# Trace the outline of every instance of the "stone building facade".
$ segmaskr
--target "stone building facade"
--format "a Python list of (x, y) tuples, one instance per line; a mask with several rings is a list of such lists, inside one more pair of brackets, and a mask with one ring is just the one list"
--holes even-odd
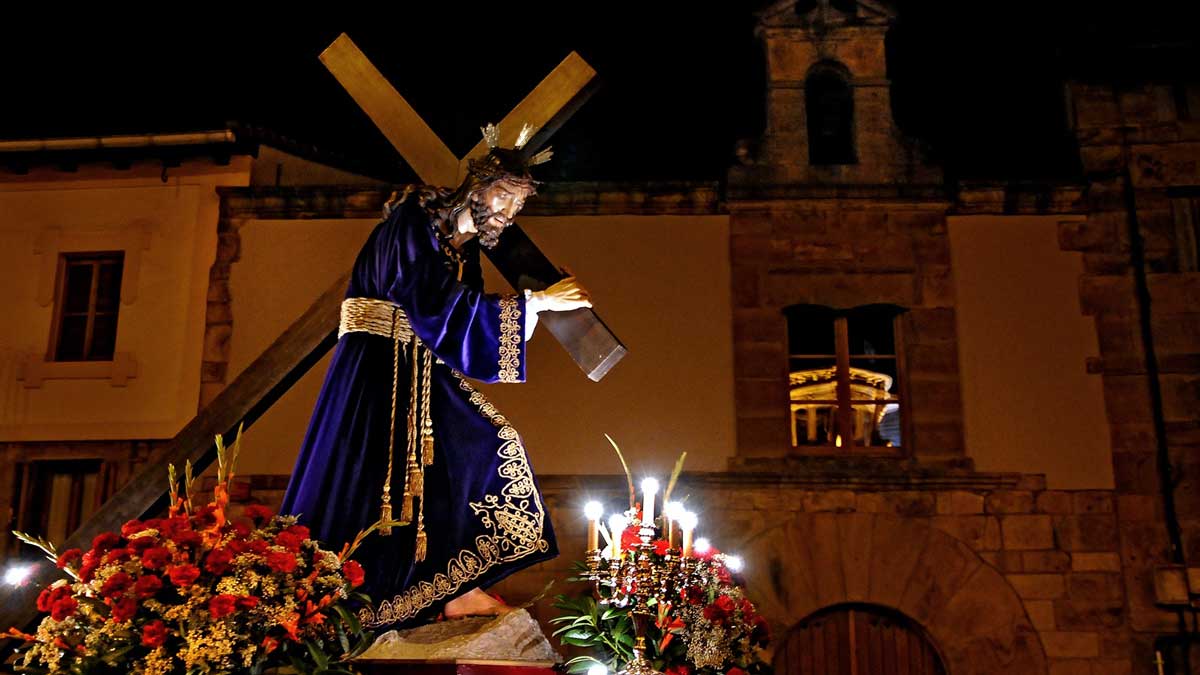
[[(1169, 84), (1126, 86), (1094, 81), (1070, 82), (1066, 93), (1084, 172), (1075, 183), (1033, 185), (951, 184), (892, 120), (884, 41), (895, 11), (878, 0), (801, 3), (786, 0), (760, 13), (758, 30), (767, 59), (766, 122), (764, 137), (743, 145), (723, 187), (712, 184), (546, 186), (528, 216), (727, 217), (733, 449), (723, 470), (686, 473), (682, 482), (714, 540), (752, 561), (746, 572), (751, 594), (771, 621), (777, 670), (783, 675), (802, 673), (816, 619), (854, 610), (895, 617), (937, 655), (943, 673), (1087, 675), (1154, 673), (1159, 652), (1169, 672), (1185, 673), (1180, 629), (1193, 621), (1188, 605), (1200, 591), (1200, 458), (1200, 153), (1199, 93)], [(954, 219), (977, 216), (1024, 216), (1055, 219), (1059, 249), (1081, 255), (1077, 312), (1093, 320), (1097, 353), (1078, 352), (1075, 366), (1101, 381), (1104, 434), (1110, 439), (1111, 489), (1060, 489), (1035, 470), (985, 470), (967, 424), (960, 288), (951, 237)], [(795, 327), (785, 312), (800, 305), (840, 312), (879, 305), (896, 309), (892, 337), (900, 443), (874, 445), (847, 433), (843, 444), (797, 445), (788, 432)], [(370, 225), (387, 190), (374, 185), (262, 185), (221, 189), (206, 300), (197, 403), (203, 408), (236, 376), (230, 365), (235, 343), (251, 322), (232, 280), (243, 261), (244, 234), (264, 222)], [(496, 591), (520, 601), (567, 575), (584, 539), (583, 521), (575, 516), (580, 493), (621, 500), (621, 482), (592, 474), (539, 476), (564, 556), (504, 581)], [(243, 477), (237, 500), (277, 505), (288, 480), (283, 470)], [(544, 620), (554, 614), (544, 599), (533, 610)]]

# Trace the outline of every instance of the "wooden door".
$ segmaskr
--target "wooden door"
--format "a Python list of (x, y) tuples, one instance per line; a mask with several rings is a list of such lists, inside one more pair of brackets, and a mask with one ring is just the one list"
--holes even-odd
[(775, 667), (777, 675), (945, 675), (945, 670), (934, 648), (919, 627), (900, 613), (880, 607), (857, 605), (833, 607), (810, 616), (791, 630), (775, 657)]

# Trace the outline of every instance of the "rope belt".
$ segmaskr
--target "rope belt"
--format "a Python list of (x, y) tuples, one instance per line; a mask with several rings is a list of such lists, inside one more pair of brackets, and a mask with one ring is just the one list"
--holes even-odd
[[(423, 346), (412, 330), (411, 325), (403, 309), (390, 301), (369, 298), (347, 298), (342, 302), (338, 339), (348, 333), (363, 332), (391, 339), (393, 344), (393, 369), (390, 426), (388, 444), (388, 466), (381, 499), (381, 521), (389, 524), (379, 527), (382, 535), (392, 534), (392, 524), (406, 526), (412, 523), (416, 501), (417, 532), (414, 557), (419, 561), (425, 559), (427, 550), (427, 536), (424, 529), (424, 468), (434, 462), (433, 430), (430, 411), (432, 353)], [(393, 520), (391, 493), (394, 458), (396, 411), (398, 398), (401, 354), (411, 344), (412, 373), (407, 422), (406, 475), (400, 517), (398, 521)]]

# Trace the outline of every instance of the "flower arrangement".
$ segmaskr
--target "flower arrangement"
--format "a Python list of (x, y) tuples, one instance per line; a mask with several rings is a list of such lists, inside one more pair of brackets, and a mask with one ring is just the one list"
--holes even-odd
[[(761, 656), (769, 641), (769, 626), (748, 598), (738, 572), (742, 566), (740, 558), (723, 554), (704, 539), (692, 540), (697, 518), (670, 498), (687, 454), (680, 456), (663, 495), (663, 510), (656, 519), (654, 505), (659, 482), (651, 477), (643, 481), (643, 502), (637, 503), (631, 474), (619, 447), (609, 438), (625, 471), (629, 487), (629, 510), (611, 516), (608, 529), (599, 523), (604, 507), (593, 501), (584, 509), (589, 521), (587, 561), (575, 564), (579, 575), (569, 581), (591, 583), (592, 592), (580, 596), (558, 595), (554, 606), (563, 613), (550, 621), (560, 626), (553, 633), (565, 644), (592, 652), (567, 661), (568, 673), (623, 670), (632, 675), (769, 675), (771, 667)], [(598, 539), (601, 533), (608, 542), (602, 550)]]
[[(647, 628), (646, 656), (656, 671), (672, 675), (769, 675), (771, 668), (762, 658), (761, 650), (769, 644), (769, 624), (748, 598), (737, 576), (729, 570), (721, 553), (713, 547), (694, 555), (709, 564), (711, 573), (680, 590), (678, 598), (656, 602), (654, 619)], [(563, 613), (550, 621), (560, 626), (553, 632), (565, 644), (589, 649), (591, 653), (571, 659), (567, 664), (569, 673), (583, 673), (599, 663), (614, 673), (632, 660), (635, 632), (631, 607), (603, 601), (611, 598), (611, 594), (602, 590), (597, 593), (578, 596), (558, 595), (554, 606)], [(668, 548), (665, 539), (654, 540), (654, 564), (665, 564)], [(622, 550), (629, 551), (637, 535), (631, 526), (623, 534)], [(569, 581), (587, 581), (587, 565), (578, 562), (577, 569), (582, 575)]]
[(381, 524), (370, 527), (338, 554), (323, 549), (293, 516), (279, 516), (259, 505), (246, 506), (242, 517), (231, 517), (228, 497), (241, 438), (240, 428), (235, 442), (227, 449), (218, 435), (218, 476), (211, 503), (198, 506), (193, 500), (194, 480), (190, 463), (186, 464), (182, 495), (174, 467), (169, 472), (170, 506), (166, 517), (126, 522), (120, 531), (96, 535), (89, 550), (72, 549), (58, 553), (51, 543), (19, 532), (17, 537), (43, 550), (67, 576), (40, 592), (36, 608), (45, 614), (32, 635), (11, 627), (8, 634), (25, 642), (10, 662), (17, 671), (78, 675), (127, 673), (155, 675), (239, 672), (254, 675), (281, 665), (309, 675), (352, 675), (346, 662), (369, 647), (371, 638), (354, 615), (353, 603), (370, 601), (355, 589), (363, 583), (363, 567), (349, 558), (365, 536)]

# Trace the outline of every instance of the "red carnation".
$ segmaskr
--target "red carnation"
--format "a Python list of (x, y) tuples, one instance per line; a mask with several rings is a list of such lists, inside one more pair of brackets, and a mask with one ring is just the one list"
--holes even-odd
[(143, 599), (153, 597), (162, 588), (163, 584), (160, 578), (155, 575), (147, 575), (139, 578), (134, 585), (134, 591), (138, 598)]
[(663, 539), (658, 539), (653, 542), (655, 553), (660, 556), (665, 556), (671, 547), (669, 542)]
[(214, 619), (218, 619), (233, 613), (236, 608), (238, 597), (230, 594), (219, 594), (210, 599), (208, 606), (209, 612)]
[(172, 560), (172, 556), (171, 551), (165, 547), (155, 546), (145, 550), (142, 555), (142, 564), (145, 568), (154, 570), (161, 569)]
[(121, 537), (113, 532), (106, 532), (96, 536), (93, 540), (92, 547), (97, 552), (102, 553), (110, 549), (115, 547), (120, 543)]
[(86, 583), (91, 581), (95, 571), (100, 566), (100, 556), (93, 550), (89, 550), (83, 554), (81, 561), (82, 565), (79, 572), (81, 580)]
[(74, 614), (78, 606), (78, 602), (74, 598), (69, 595), (64, 595), (53, 602), (50, 607), (51, 618), (57, 621), (61, 621), (69, 617)]
[(156, 545), (156, 537), (147, 535), (130, 538), (127, 545), (128, 549), (140, 555), (145, 550)]
[(259, 555), (266, 555), (269, 549), (269, 547), (266, 541), (259, 539), (250, 542), (247, 550), (251, 553)]
[(726, 675), (747, 675), (745, 670), (735, 666), (726, 671)]
[(133, 553), (129, 548), (124, 547), (113, 549), (106, 553), (103, 559), (103, 564), (107, 565), (110, 564), (123, 562), (132, 558)]
[(72, 594), (69, 585), (63, 584), (50, 588), (44, 589), (39, 595), (37, 602), (37, 609), (42, 612), (49, 612), (54, 604), (64, 597), (68, 597)]
[(48, 612), (50, 609), (50, 605), (51, 589), (46, 588), (42, 590), (38, 596), (36, 602), (36, 607), (39, 612)]
[(721, 595), (711, 604), (706, 607), (703, 611), (704, 618), (715, 623), (724, 623), (736, 607), (732, 599), (725, 595)]
[(703, 589), (698, 586), (693, 585), (684, 590), (682, 594), (683, 598), (691, 605), (700, 605), (705, 603), (706, 599)]
[(183, 565), (174, 565), (167, 567), (167, 573), (171, 581), (175, 586), (180, 587), (190, 586), (200, 576), (200, 570), (192, 564), (185, 564)]
[(205, 570), (215, 575), (222, 575), (227, 571), (234, 557), (234, 553), (226, 548), (218, 548), (209, 553), (205, 561)]
[(304, 540), (305, 539), (292, 532), (286, 530), (280, 532), (275, 538), (275, 544), (283, 547), (293, 553), (298, 553)]
[(77, 548), (73, 548), (65, 551), (58, 556), (56, 560), (56, 564), (58, 568), (63, 569), (70, 565), (74, 560), (82, 557), (82, 550)]
[(161, 646), (165, 643), (167, 636), (167, 630), (165, 624), (160, 620), (155, 620), (143, 626), (141, 645), (151, 648), (156, 648)]
[(198, 547), (202, 544), (202, 538), (200, 534), (192, 530), (189, 529), (185, 530), (180, 530), (167, 537), (178, 546), (184, 546), (193, 548)]
[(129, 537), (134, 534), (138, 533), (147, 529), (147, 524), (139, 520), (134, 519), (128, 521), (122, 525), (121, 534), (125, 537)]
[(247, 538), (251, 533), (253, 528), (249, 524), (242, 522), (236, 522), (231, 527), (231, 531), (236, 538), (243, 539)]
[(203, 529), (209, 528), (217, 523), (217, 515), (216, 517), (217, 508), (217, 504), (208, 504), (201, 508), (192, 518), (192, 523), (199, 526)]
[(342, 567), (343, 573), (350, 583), (352, 588), (358, 588), (364, 581), (365, 574), (361, 564), (356, 561), (351, 560), (345, 562)]
[(247, 610), (251, 610), (258, 606), (260, 598), (253, 596), (245, 596), (237, 598), (237, 605), (239, 609)]
[(289, 552), (271, 551), (266, 554), (266, 564), (274, 571), (288, 573), (293, 572), (297, 566), (297, 559), (295, 555)]
[(185, 516), (181, 515), (164, 519), (158, 520), (158, 529), (163, 536), (168, 538), (184, 530), (190, 529), (191, 525), (189, 519)]
[(631, 525), (624, 530), (621, 535), (621, 546), (622, 550), (628, 550), (641, 543), (641, 539), (639, 535), (639, 528)]
[(132, 586), (133, 581), (129, 574), (122, 572), (117, 572), (108, 578), (101, 587), (99, 593), (102, 598), (114, 598), (122, 594)]
[(301, 525), (292, 525), (281, 531), (293, 534), (299, 537), (300, 539), (305, 540), (310, 538), (310, 529)]
[(273, 516), (273, 512), (267, 507), (257, 504), (250, 504), (245, 507), (243, 512), (245, 516), (250, 518), (257, 523), (269, 519)]
[(686, 664), (678, 664), (666, 668), (665, 675), (691, 675), (691, 667)]
[(112, 610), (111, 617), (112, 621), (119, 623), (127, 621), (133, 618), (137, 611), (138, 607), (137, 600), (130, 596), (124, 596), (113, 602), (111, 606)]

